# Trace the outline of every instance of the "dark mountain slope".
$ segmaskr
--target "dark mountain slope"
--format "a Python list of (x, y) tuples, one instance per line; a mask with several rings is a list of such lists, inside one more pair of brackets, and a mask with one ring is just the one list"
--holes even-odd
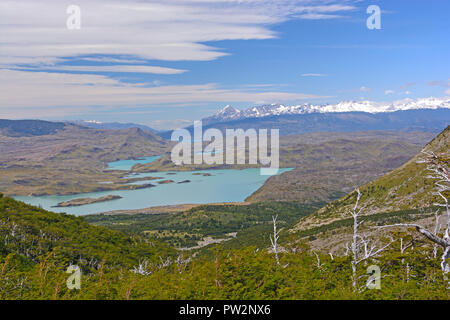
[(41, 136), (44, 135), (55, 134), (59, 130), (63, 130), (67, 126), (63, 123), (57, 122), (52, 122), (40, 120), (10, 120), (0, 119), (0, 134), (11, 137)]

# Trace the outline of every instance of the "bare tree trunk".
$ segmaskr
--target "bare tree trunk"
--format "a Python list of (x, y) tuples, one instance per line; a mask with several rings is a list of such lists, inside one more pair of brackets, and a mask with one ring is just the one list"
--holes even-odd
[(277, 265), (280, 265), (278, 254), (278, 245), (279, 233), (281, 230), (281, 229), (277, 231), (277, 222), (278, 214), (276, 217), (272, 216), (273, 224), (273, 239), (271, 236), (270, 238), (272, 246), (272, 249), (275, 255), (275, 260), (276, 258)]
[(361, 198), (361, 194), (359, 189), (356, 190), (357, 194), (357, 197), (355, 205), (352, 213), (353, 221), (353, 231), (352, 252), (353, 256), (352, 265), (352, 285), (354, 290), (356, 290), (357, 286), (356, 272), (357, 270), (358, 252), (358, 226), (359, 228), (358, 218), (359, 212), (357, 211), (360, 198)]
[(357, 195), (356, 201), (355, 205), (353, 209), (350, 213), (353, 219), (353, 233), (351, 249), (352, 253), (352, 286), (354, 291), (356, 291), (358, 287), (357, 284), (357, 268), (358, 264), (371, 258), (376, 256), (387, 248), (393, 241), (381, 248), (377, 250), (376, 249), (374, 244), (370, 244), (370, 240), (366, 239), (359, 234), (359, 228), (363, 221), (359, 221), (358, 219), (363, 209), (359, 209), (359, 203), (362, 195), (359, 189), (356, 189)]

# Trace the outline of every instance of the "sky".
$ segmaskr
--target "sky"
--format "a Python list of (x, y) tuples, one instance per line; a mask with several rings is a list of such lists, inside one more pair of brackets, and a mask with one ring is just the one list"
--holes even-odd
[[(17, 119), (78, 120), (94, 120), (106, 122), (134, 122), (160, 129), (183, 127), (215, 112), (228, 104), (240, 109), (268, 103), (298, 104), (309, 103), (317, 104), (353, 100), (391, 101), (411, 98), (450, 97), (450, 18), (450, 0), (403, 0), (371, 1), (349, 0), (170, 0), (158, 1), (136, 0), (1, 0), (0, 5), (0, 118)], [(372, 15), (366, 11), (371, 4), (381, 8), (381, 29), (368, 29), (366, 21)]]

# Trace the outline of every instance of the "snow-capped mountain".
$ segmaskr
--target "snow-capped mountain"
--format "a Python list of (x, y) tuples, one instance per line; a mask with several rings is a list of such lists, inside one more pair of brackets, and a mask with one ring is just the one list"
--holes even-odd
[(208, 124), (218, 122), (238, 120), (248, 118), (258, 118), (270, 116), (307, 114), (314, 113), (327, 113), (350, 112), (365, 112), (373, 114), (377, 113), (401, 111), (409, 110), (450, 108), (450, 98), (431, 98), (411, 99), (405, 99), (396, 101), (389, 103), (383, 103), (371, 101), (345, 101), (334, 104), (315, 105), (311, 104), (306, 104), (289, 106), (280, 104), (274, 104), (257, 106), (242, 110), (237, 109), (228, 105), (213, 116), (203, 119), (204, 123)]

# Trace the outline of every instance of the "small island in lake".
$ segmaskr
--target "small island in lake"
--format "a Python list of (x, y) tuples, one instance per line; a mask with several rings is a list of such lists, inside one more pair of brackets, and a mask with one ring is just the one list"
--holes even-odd
[(95, 203), (109, 201), (119, 199), (123, 198), (122, 197), (117, 195), (108, 195), (103, 197), (97, 198), (80, 198), (67, 201), (58, 203), (55, 207), (65, 207), (80, 206)]
[(161, 184), (165, 184), (174, 183), (174, 181), (172, 180), (162, 180), (164, 181), (159, 181), (156, 183)]

